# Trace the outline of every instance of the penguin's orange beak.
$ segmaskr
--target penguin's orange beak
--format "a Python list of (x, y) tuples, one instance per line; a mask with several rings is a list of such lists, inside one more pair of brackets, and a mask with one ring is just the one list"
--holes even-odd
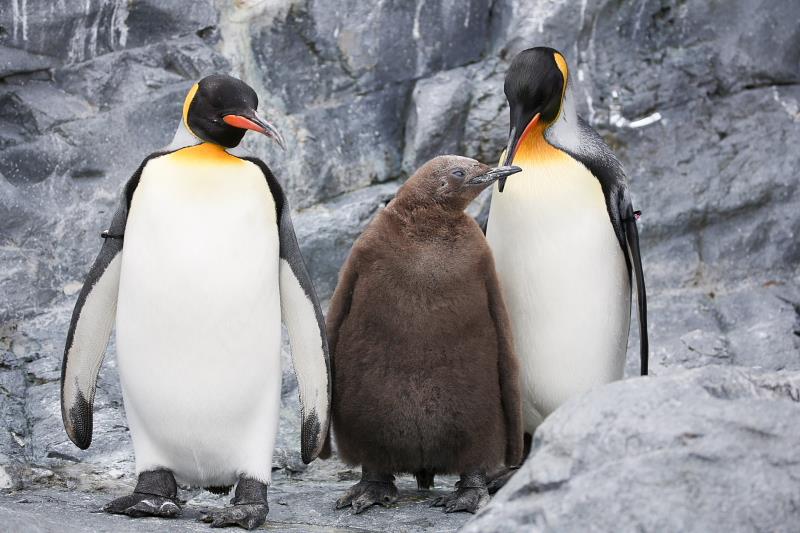
[[(517, 150), (528, 133), (532, 131), (541, 118), (541, 113), (536, 113), (527, 124), (524, 129), (518, 124), (513, 125), (509, 135), (508, 142), (505, 153), (506, 154), (505, 159), (502, 164), (507, 167), (512, 163)], [(502, 193), (505, 185), (505, 178), (501, 178), (499, 181), (499, 191)]]
[(223, 116), (223, 121), (229, 125), (238, 128), (251, 130), (265, 135), (275, 140), (282, 149), (286, 149), (284, 138), (276, 128), (271, 123), (260, 117), (255, 113), (248, 117), (243, 115), (231, 114)]

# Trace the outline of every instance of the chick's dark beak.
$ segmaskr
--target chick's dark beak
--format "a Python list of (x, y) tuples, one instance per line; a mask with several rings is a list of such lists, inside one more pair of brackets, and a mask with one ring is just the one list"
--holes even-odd
[(472, 186), (483, 186), (492, 184), (495, 181), (499, 179), (505, 180), (508, 176), (522, 171), (521, 167), (513, 166), (502, 166), (494, 168), (483, 174), (472, 177), (466, 181), (466, 184)]
[(247, 111), (240, 114), (228, 114), (223, 116), (223, 121), (228, 125), (239, 128), (252, 130), (265, 135), (275, 140), (282, 150), (286, 150), (285, 140), (278, 130), (269, 122), (261, 117), (254, 111)]

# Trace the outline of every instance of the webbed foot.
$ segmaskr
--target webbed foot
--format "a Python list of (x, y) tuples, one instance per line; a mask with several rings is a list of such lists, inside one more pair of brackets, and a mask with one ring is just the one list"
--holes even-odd
[(265, 523), (269, 509), (267, 499), (268, 486), (256, 480), (240, 476), (236, 489), (234, 497), (231, 501), (233, 506), (209, 512), (202, 516), (202, 521), (209, 523), (214, 528), (233, 526), (238, 526), (251, 531)]
[(486, 475), (482, 473), (462, 474), (460, 481), (456, 485), (456, 490), (449, 494), (437, 498), (432, 502), (432, 506), (437, 507), (444, 507), (444, 512), (449, 513), (464, 511), (474, 513), (487, 504), (490, 500), (489, 492), (486, 487)]
[(267, 504), (240, 504), (210, 512), (202, 517), (203, 522), (210, 523), (211, 527), (216, 528), (232, 526), (238, 526), (248, 530), (254, 529), (264, 523), (269, 510)]
[(136, 488), (133, 493), (116, 499), (103, 506), (103, 511), (113, 514), (123, 514), (133, 518), (150, 517), (174, 518), (181, 513), (181, 509), (177, 502), (177, 485), (171, 472), (167, 470), (157, 470), (155, 471), (143, 472), (139, 475)]
[(351, 505), (353, 514), (359, 514), (373, 505), (377, 504), (387, 507), (397, 501), (399, 493), (397, 488), (394, 483), (394, 477), (390, 474), (375, 474), (364, 470), (362, 473), (362, 479), (345, 493), (345, 495), (338, 499), (336, 503), (336, 509), (341, 509)]

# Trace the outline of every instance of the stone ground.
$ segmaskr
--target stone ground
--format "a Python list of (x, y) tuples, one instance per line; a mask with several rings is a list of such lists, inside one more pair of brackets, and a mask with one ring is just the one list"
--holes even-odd
[[(336, 460), (314, 462), (304, 473), (290, 473), (286, 470), (275, 471), (270, 492), (270, 511), (263, 529), (272, 531), (299, 532), (333, 531), (350, 532), (454, 532), (472, 516), (464, 513), (445, 514), (440, 508), (430, 508), (430, 500), (449, 491), (457, 478), (437, 478), (434, 488), (429, 491), (418, 491), (414, 479), (409, 476), (399, 477), (400, 500), (389, 508), (375, 506), (359, 515), (353, 515), (349, 509), (335, 510), (334, 503), (361, 475)], [(180, 518), (169, 520), (153, 518), (135, 519), (103, 513), (100, 508), (110, 499), (133, 491), (133, 480), (107, 480), (102, 489), (83, 487), (70, 488), (44, 485), (28, 490), (0, 493), (0, 531), (17, 532), (140, 532), (163, 530), (182, 532), (208, 531), (210, 526), (200, 521), (203, 510), (225, 506), (230, 496), (217, 496), (202, 490), (181, 490), (179, 497), (186, 501)]]

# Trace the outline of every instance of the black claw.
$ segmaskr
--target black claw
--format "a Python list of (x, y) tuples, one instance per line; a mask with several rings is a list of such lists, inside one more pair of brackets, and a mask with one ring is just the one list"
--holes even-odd
[(338, 499), (337, 500), (335, 506), (337, 510), (341, 509), (350, 505), (352, 500), (347, 500), (343, 497)]

